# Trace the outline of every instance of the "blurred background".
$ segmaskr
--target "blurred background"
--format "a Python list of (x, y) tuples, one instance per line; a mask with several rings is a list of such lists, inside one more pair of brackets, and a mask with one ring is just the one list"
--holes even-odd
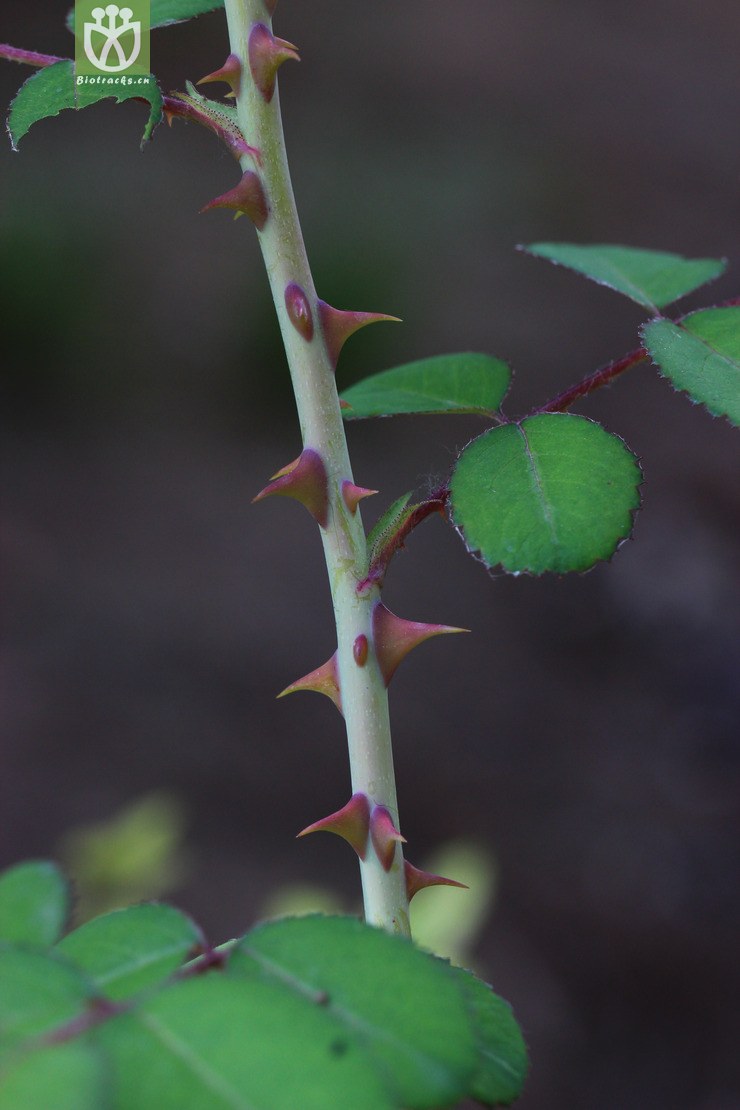
[[(209, 133), (178, 121), (139, 154), (145, 107), (108, 103), (36, 124), (17, 153), (0, 149), (0, 272), (2, 327), (3, 738), (0, 771), (0, 865), (49, 854), (68, 863), (78, 884), (80, 914), (131, 899), (165, 895), (199, 918), (219, 942), (280, 904), (315, 900), (354, 911), (359, 891), (352, 855), (336, 837), (293, 839), (297, 830), (346, 801), (349, 781), (340, 719), (327, 700), (306, 695), (275, 703), (274, 694), (325, 659), (335, 646), (320, 546), (310, 517), (281, 499), (251, 508), (251, 497), (300, 448), (286, 371), (252, 226), (199, 208), (238, 180), (236, 163)], [(384, 599), (401, 616), (471, 627), (472, 636), (434, 641), (409, 658), (394, 681), (391, 700), (403, 828), (414, 863), (454, 851), (480, 879), (477, 895), (442, 890), (418, 896), (467, 948), (464, 957), (515, 1005), (534, 1059), (523, 1110), (735, 1110), (740, 1104), (738, 992), (740, 757), (738, 750), (738, 440), (727, 424), (690, 405), (644, 364), (578, 409), (622, 435), (643, 460), (646, 482), (634, 542), (585, 577), (513, 580), (488, 575), (438, 517), (418, 530), (390, 572)], [(507, 411), (523, 412), (635, 345), (641, 310), (610, 291), (513, 250), (536, 239), (609, 242), (731, 259), (730, 274), (680, 307), (708, 304), (740, 294), (740, 11), (734, 0), (524, 0), (280, 1), (274, 29), (301, 47), (302, 64), (281, 70), (281, 94), (295, 186), (320, 296), (339, 307), (389, 311), (405, 321), (353, 337), (340, 362), (340, 384), (425, 354), (471, 349), (503, 357), (516, 371)], [(469, 418), (426, 417), (350, 426), (356, 481), (382, 491), (363, 513), (367, 524), (405, 490), (425, 491), (482, 426)], [(168, 91), (219, 67), (228, 49), (219, 13), (152, 34), (152, 66)], [(3, 8), (0, 40), (67, 56), (66, 0)], [(31, 70), (1, 63), (3, 104)]]

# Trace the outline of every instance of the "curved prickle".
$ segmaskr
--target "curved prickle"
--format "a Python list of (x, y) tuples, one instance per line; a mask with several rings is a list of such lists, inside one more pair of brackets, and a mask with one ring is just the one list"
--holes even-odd
[(397, 843), (406, 843), (405, 839), (395, 827), (390, 811), (385, 806), (375, 805), (372, 810), (370, 817), (370, 836), (376, 855), (385, 871), (389, 871), (393, 863)]
[(232, 91), (230, 95), (238, 96), (240, 91), (240, 87), (242, 68), (241, 63), (237, 55), (231, 53), (222, 67), (200, 79), (197, 83), (198, 85), (209, 83), (223, 82), (229, 84)]
[(327, 351), (333, 368), (336, 369), (340, 353), (347, 339), (358, 330), (365, 326), (377, 322), (401, 322), (398, 317), (380, 313), (344, 311), (334, 308), (323, 301), (318, 300), (318, 310)]
[(407, 895), (409, 902), (419, 891), (428, 887), (444, 885), (464, 889), (469, 889), (466, 884), (418, 869), (406, 860), (404, 860), (404, 865)]
[(248, 47), (249, 66), (254, 81), (264, 100), (269, 103), (274, 95), (277, 71), (286, 60), (301, 61), (297, 48), (292, 44), (280, 38), (276, 38), (265, 24), (255, 23), (250, 33)]
[(323, 694), (330, 698), (341, 714), (342, 712), (341, 698), (338, 675), (337, 658), (336, 653), (320, 667), (297, 680), (283, 690), (277, 697), (279, 698), (295, 692), (304, 691), (311, 691)]
[(314, 331), (313, 316), (308, 298), (302, 287), (295, 282), (291, 282), (285, 289), (284, 297), (287, 312), (293, 326), (308, 343), (313, 339)]
[(365, 859), (369, 835), (370, 817), (370, 803), (365, 793), (356, 793), (344, 807), (325, 818), (315, 822), (302, 830), (296, 836), (301, 837), (314, 832), (323, 831), (330, 832), (340, 836), (352, 846), (361, 860)]
[(310, 448), (306, 448), (298, 458), (279, 471), (268, 485), (253, 498), (253, 503), (274, 495), (293, 497), (303, 504), (322, 528), (326, 528), (328, 520), (328, 481), (326, 469), (320, 455)]
[(238, 216), (246, 214), (260, 231), (264, 228), (269, 214), (269, 210), (261, 182), (257, 174), (252, 171), (246, 171), (237, 186), (208, 203), (200, 211), (204, 212), (219, 208), (226, 208), (235, 210)]
[(341, 493), (345, 504), (352, 515), (356, 513), (358, 502), (363, 499), (378, 493), (378, 490), (360, 487), (348, 480), (344, 480), (341, 485)]
[(373, 635), (375, 651), (383, 678), (387, 686), (400, 663), (411, 650), (428, 639), (440, 635), (464, 632), (469, 630), (451, 626), (428, 624), (404, 620), (391, 612), (382, 602), (378, 602), (373, 611)]

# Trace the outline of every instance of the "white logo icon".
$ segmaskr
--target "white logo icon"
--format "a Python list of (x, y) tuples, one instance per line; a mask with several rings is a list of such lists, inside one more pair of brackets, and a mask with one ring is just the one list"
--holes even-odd
[[(100, 7), (93, 8), (91, 14), (94, 22), (84, 22), (84, 48), (87, 58), (96, 68), (109, 73), (118, 73), (128, 68), (136, 61), (141, 49), (141, 21), (132, 21), (133, 12), (131, 8), (110, 4), (104, 9)], [(129, 55), (125, 53), (120, 40), (128, 32), (133, 32), (133, 43)], [(109, 61), (112, 53), (113, 60)]]

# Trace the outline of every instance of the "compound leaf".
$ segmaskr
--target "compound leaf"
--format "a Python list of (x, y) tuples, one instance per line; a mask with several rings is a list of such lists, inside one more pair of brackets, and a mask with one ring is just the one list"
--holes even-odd
[(125, 999), (163, 982), (195, 952), (203, 946), (204, 939), (200, 930), (190, 918), (171, 906), (152, 903), (133, 906), (107, 913), (88, 922), (65, 937), (58, 946), (58, 950), (84, 972), (102, 993), (115, 1000)]
[(668, 377), (677, 390), (687, 392), (693, 401), (703, 404), (714, 415), (724, 415), (736, 426), (740, 425), (740, 307), (702, 309), (687, 316), (678, 325), (666, 320), (656, 320), (646, 325), (642, 332), (643, 342), (663, 376)]
[(594, 245), (542, 242), (523, 247), (528, 253), (545, 258), (574, 270), (597, 282), (625, 295), (651, 311), (655, 311), (686, 295), (707, 282), (719, 276), (726, 268), (726, 261), (721, 259), (688, 259), (673, 253), (652, 251), (607, 244)]
[(363, 1052), (389, 1086), (394, 1105), (416, 1108), (443, 1106), (465, 1096), (476, 1067), (476, 1043), (467, 1010), (467, 1000), (452, 969), (407, 942), (349, 918), (316, 918), (286, 919), (257, 928), (247, 935), (231, 958), (230, 971), (255, 983), (286, 987), (293, 997), (334, 1024), (337, 1045), (348, 1054)]
[(44, 946), (51, 946), (57, 941), (63, 930), (69, 912), (69, 890), (65, 879), (55, 864), (45, 861), (28, 861), (11, 868), (0, 875), (0, 940), (15, 943)]
[(477, 413), (488, 415), (497, 411), (508, 388), (511, 373), (505, 363), (485, 354), (463, 353), (432, 357), (377, 373), (348, 388), (341, 397), (352, 407), (342, 411), (346, 420), (403, 414)]
[(162, 95), (154, 79), (141, 78), (142, 82), (129, 85), (87, 84), (76, 86), (74, 76), (74, 63), (68, 59), (38, 70), (22, 85), (11, 105), (8, 121), (8, 129), (13, 147), (17, 150), (20, 139), (24, 137), (32, 125), (42, 119), (55, 116), (65, 109), (87, 107), (103, 99), (113, 97), (119, 103), (129, 99), (144, 99), (149, 102), (150, 110), (149, 118), (144, 131), (142, 142), (146, 142), (162, 117)]
[(501, 565), (506, 571), (531, 573), (581, 571), (610, 556), (631, 531), (633, 514), (639, 506), (640, 466), (621, 440), (584, 417), (549, 413), (526, 418), (520, 423), (494, 427), (470, 443), (459, 456), (451, 481), (451, 514), (470, 551), (477, 552), (488, 567)]
[[(177, 911), (154, 904), (105, 915), (74, 932), (52, 954), (0, 943), (0, 1110), (94, 1110), (107, 1104), (123, 1110), (261, 1110), (324, 1110), (333, 1105), (360, 1110), (425, 1110), (452, 1105), (470, 1094), (490, 1105), (506, 1103), (522, 1086), (527, 1054), (509, 1008), (470, 975), (418, 949), (410, 942), (346, 917), (285, 919), (258, 927), (228, 948), (223, 960), (191, 964), (182, 976), (164, 978), (186, 956), (197, 929)], [(144, 986), (155, 988), (133, 1000), (130, 996)], [(114, 1000), (100, 996), (101, 986)]]
[[(151, 20), (150, 25), (152, 29), (188, 20), (199, 15), (224, 7), (224, 0), (151, 0)], [(75, 27), (75, 9), (71, 8), (67, 16), (66, 23), (69, 30), (74, 33)]]

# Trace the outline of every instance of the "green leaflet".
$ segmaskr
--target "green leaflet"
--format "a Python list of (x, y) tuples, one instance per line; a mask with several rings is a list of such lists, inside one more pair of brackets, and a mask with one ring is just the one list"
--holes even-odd
[(679, 255), (665, 252), (650, 251), (609, 244), (593, 245), (541, 242), (522, 247), (527, 253), (545, 258), (579, 272), (597, 283), (605, 285), (623, 294), (652, 312), (669, 304), (722, 274), (726, 266), (725, 259), (687, 259)]
[(100, 1038), (113, 1062), (117, 1110), (224, 1110), (231, 1107), (241, 1110), (325, 1110), (329, 1107), (345, 1107), (360, 1110), (392, 1110), (396, 1106), (385, 1093), (382, 1081), (369, 1061), (321, 1008), (296, 995), (281, 983), (248, 983), (239, 977), (215, 973), (177, 983), (144, 1002), (138, 1009), (101, 1027)]
[(102, 993), (115, 1000), (125, 999), (165, 981), (191, 955), (205, 943), (201, 932), (191, 919), (169, 905), (151, 903), (129, 907), (99, 916), (69, 934), (58, 946), (58, 950), (84, 972)]
[(493, 992), (492, 988), (468, 971), (456, 969), (468, 994), (479, 1042), (479, 1064), (471, 1092), (472, 1096), (485, 1105), (509, 1105), (521, 1094), (528, 1068), (527, 1049), (520, 1029), (508, 1004)]
[(51, 946), (57, 941), (62, 932), (69, 910), (69, 890), (65, 879), (55, 864), (45, 861), (28, 861), (11, 868), (0, 875), (0, 941), (43, 946)]
[(0, 1110), (99, 1110), (109, 1104), (106, 1094), (108, 1083), (108, 1068), (101, 1052), (89, 1042), (80, 1040), (51, 1046), (21, 1057), (0, 1071)]
[[(347, 1051), (366, 1053), (386, 1080), (394, 1099), (393, 1104), (409, 1108), (441, 1106), (464, 1096), (477, 1063), (476, 1044), (468, 1017), (465, 998), (450, 967), (415, 948), (411, 943), (366, 926), (353, 919), (313, 917), (285, 920), (252, 930), (231, 958), (230, 970), (257, 982), (284, 984), (307, 1005), (315, 1005), (318, 997), (323, 1014), (335, 1021), (337, 1038), (347, 1045)], [(378, 973), (380, 968), (387, 989), (378, 991)]]
[(687, 392), (693, 401), (703, 404), (714, 415), (724, 415), (736, 426), (740, 425), (740, 307), (707, 308), (688, 315), (678, 325), (666, 320), (653, 321), (642, 329), (643, 342), (660, 371), (678, 390)]
[[(224, 0), (151, 0), (151, 27), (154, 28), (188, 20), (199, 15), (224, 7)], [(69, 30), (74, 33), (75, 27), (75, 12), (73, 7), (67, 15), (66, 24)]]
[(0, 1069), (13, 1060), (14, 1052), (23, 1045), (70, 1022), (84, 1013), (94, 994), (92, 988), (77, 969), (56, 954), (26, 949), (0, 944), (0, 1033)]
[(188, 919), (169, 907), (147, 904), (103, 916), (74, 931), (53, 954), (0, 944), (0, 1110), (94, 1110), (109, 1105), (124, 1110), (264, 1110), (325, 1110), (332, 1106), (364, 1110), (421, 1110), (450, 1106), (471, 1095), (490, 1105), (504, 1104), (522, 1087), (527, 1055), (509, 1008), (483, 984), (402, 939), (349, 918), (318, 916), (267, 923), (223, 950), (224, 967), (217, 959), (183, 966), (200, 934)]
[(74, 62), (62, 61), (37, 71), (21, 87), (11, 105), (8, 121), (8, 127), (13, 148), (17, 150), (19, 141), (23, 138), (33, 124), (42, 119), (55, 116), (65, 109), (87, 107), (103, 99), (114, 97), (119, 104), (128, 99), (146, 99), (150, 105), (150, 114), (143, 134), (142, 143), (148, 142), (155, 127), (162, 117), (162, 94), (153, 79), (146, 84), (126, 86), (86, 85), (76, 86), (74, 79)]
[(508, 388), (510, 377), (509, 368), (500, 360), (484, 354), (464, 353), (438, 356), (417, 361), (375, 374), (348, 388), (341, 396), (352, 408), (343, 411), (345, 420), (404, 414), (477, 413), (489, 415), (497, 411)]
[(451, 481), (451, 511), (454, 524), (461, 531), (468, 549), (479, 554), (486, 565), (515, 573), (586, 571), (598, 561), (609, 558), (631, 531), (633, 514), (639, 506), (640, 470), (636, 460), (620, 439), (584, 417), (567, 414), (540, 414), (516, 423), (493, 428), (471, 442), (459, 456)]

